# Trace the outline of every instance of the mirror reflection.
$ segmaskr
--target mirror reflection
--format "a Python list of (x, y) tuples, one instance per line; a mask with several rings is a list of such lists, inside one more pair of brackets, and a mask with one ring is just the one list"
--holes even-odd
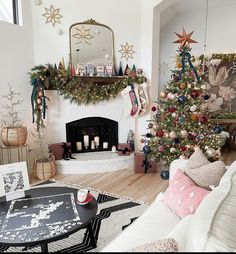
[(112, 69), (114, 64), (114, 37), (113, 32), (108, 26), (98, 23), (92, 19), (85, 22), (77, 23), (70, 27), (70, 44), (71, 64), (75, 69), (77, 75), (84, 76), (112, 76)]

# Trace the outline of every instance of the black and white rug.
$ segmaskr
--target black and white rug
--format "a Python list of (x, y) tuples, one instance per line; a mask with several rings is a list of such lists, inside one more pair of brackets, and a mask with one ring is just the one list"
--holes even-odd
[[(97, 214), (92, 221), (92, 225), (97, 242), (97, 248), (93, 248), (88, 234), (87, 229), (81, 230), (73, 234), (67, 238), (62, 240), (56, 241), (48, 244), (49, 252), (71, 252), (75, 253), (84, 252), (99, 252), (110, 242), (117, 236), (127, 227), (135, 221), (147, 208), (147, 204), (141, 201), (135, 201), (130, 198), (126, 197), (121, 197), (117, 195), (103, 192), (88, 188), (93, 196), (97, 199), (98, 205), (98, 210)], [(32, 248), (12, 247), (8, 248), (0, 245), (0, 252), (41, 252), (40, 246), (36, 246)], [(77, 188), (85, 188), (85, 186), (80, 186), (66, 183), (58, 182), (52, 182), (48, 181), (47, 184), (58, 186), (66, 185), (67, 186)], [(42, 185), (38, 186), (42, 188)]]

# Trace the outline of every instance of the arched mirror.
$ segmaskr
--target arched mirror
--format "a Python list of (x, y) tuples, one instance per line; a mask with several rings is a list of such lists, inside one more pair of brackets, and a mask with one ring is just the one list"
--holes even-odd
[(70, 40), (70, 49), (71, 65), (75, 68), (78, 75), (81, 76), (112, 76), (112, 69), (115, 64), (114, 55), (114, 36), (113, 32), (111, 28), (103, 24), (97, 23), (95, 20), (91, 19), (84, 22), (77, 23), (72, 25), (69, 32)]

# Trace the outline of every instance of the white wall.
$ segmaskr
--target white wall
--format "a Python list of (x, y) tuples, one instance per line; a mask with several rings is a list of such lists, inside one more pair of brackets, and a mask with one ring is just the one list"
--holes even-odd
[[(68, 64), (69, 44), (69, 28), (72, 24), (85, 21), (91, 18), (110, 27), (114, 31), (115, 43), (115, 55), (117, 66), (122, 61), (123, 69), (127, 63), (123, 57), (121, 60), (121, 54), (117, 51), (121, 49), (120, 44), (124, 45), (127, 42), (133, 45), (136, 52), (133, 59), (128, 60), (130, 68), (134, 63), (138, 69), (140, 66), (140, 40), (141, 22), (140, 17), (141, 7), (141, 0), (123, 0), (119, 1), (101, 0), (89, 0), (85, 1), (81, 0), (73, 0), (67, 1), (59, 0), (43, 1), (43, 6), (37, 6), (32, 1), (32, 7), (34, 47), (35, 64), (59, 63), (63, 56)], [(135, 130), (135, 122), (134, 118), (124, 116), (125, 107), (127, 106), (123, 101), (121, 96), (108, 102), (104, 102), (94, 105), (89, 106), (72, 104), (68, 101), (57, 95), (55, 91), (48, 91), (47, 94), (51, 99), (49, 107), (47, 122), (49, 133), (49, 137), (48, 142), (58, 142), (66, 140), (65, 123), (86, 117), (97, 116), (110, 118), (119, 122), (119, 142), (126, 142), (129, 129)], [(45, 17), (41, 16), (45, 12), (44, 7), (49, 8), (52, 3), (56, 8), (60, 8), (60, 13), (63, 17), (60, 24), (58, 24), (54, 27), (50, 24), (45, 24)], [(57, 33), (58, 28), (63, 29), (64, 33), (61, 37)]]
[(30, 87), (29, 78), (27, 74), (32, 66), (34, 62), (33, 57), (33, 43), (32, 30), (31, 13), (30, 2), (26, 0), (22, 1), (23, 17), (23, 26), (19, 26), (3, 22), (0, 21), (0, 32), (1, 36), (0, 43), (0, 54), (1, 58), (0, 65), (0, 83), (1, 87), (0, 92), (0, 97), (8, 93), (8, 83), (12, 86), (15, 92), (20, 92), (22, 98), (25, 102), (19, 107), (19, 111), (23, 114), (20, 116), (28, 126), (31, 126), (31, 118), (30, 97), (31, 91)]

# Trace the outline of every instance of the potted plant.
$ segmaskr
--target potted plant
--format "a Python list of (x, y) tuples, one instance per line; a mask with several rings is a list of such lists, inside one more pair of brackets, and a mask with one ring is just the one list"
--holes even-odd
[(20, 99), (20, 93), (18, 93), (14, 92), (12, 87), (9, 84), (9, 90), (8, 94), (4, 95), (3, 98), (7, 101), (2, 105), (4, 112), (1, 113), (3, 117), (2, 122), (3, 123), (1, 133), (2, 143), (6, 146), (14, 147), (19, 146), (21, 146), (25, 144), (27, 137), (27, 129), (26, 127), (22, 125), (22, 121), (19, 116), (20, 112), (19, 112), (18, 108), (23, 102), (24, 101)]
[(35, 176), (39, 179), (43, 180), (47, 180), (54, 176), (56, 172), (56, 167), (55, 158), (53, 154), (49, 152), (47, 143), (45, 142), (46, 138), (46, 129), (47, 128), (44, 127), (40, 128), (36, 128), (35, 132), (31, 134), (34, 137), (36, 145), (37, 145), (37, 149), (35, 149), (36, 159), (35, 158), (33, 167)]

